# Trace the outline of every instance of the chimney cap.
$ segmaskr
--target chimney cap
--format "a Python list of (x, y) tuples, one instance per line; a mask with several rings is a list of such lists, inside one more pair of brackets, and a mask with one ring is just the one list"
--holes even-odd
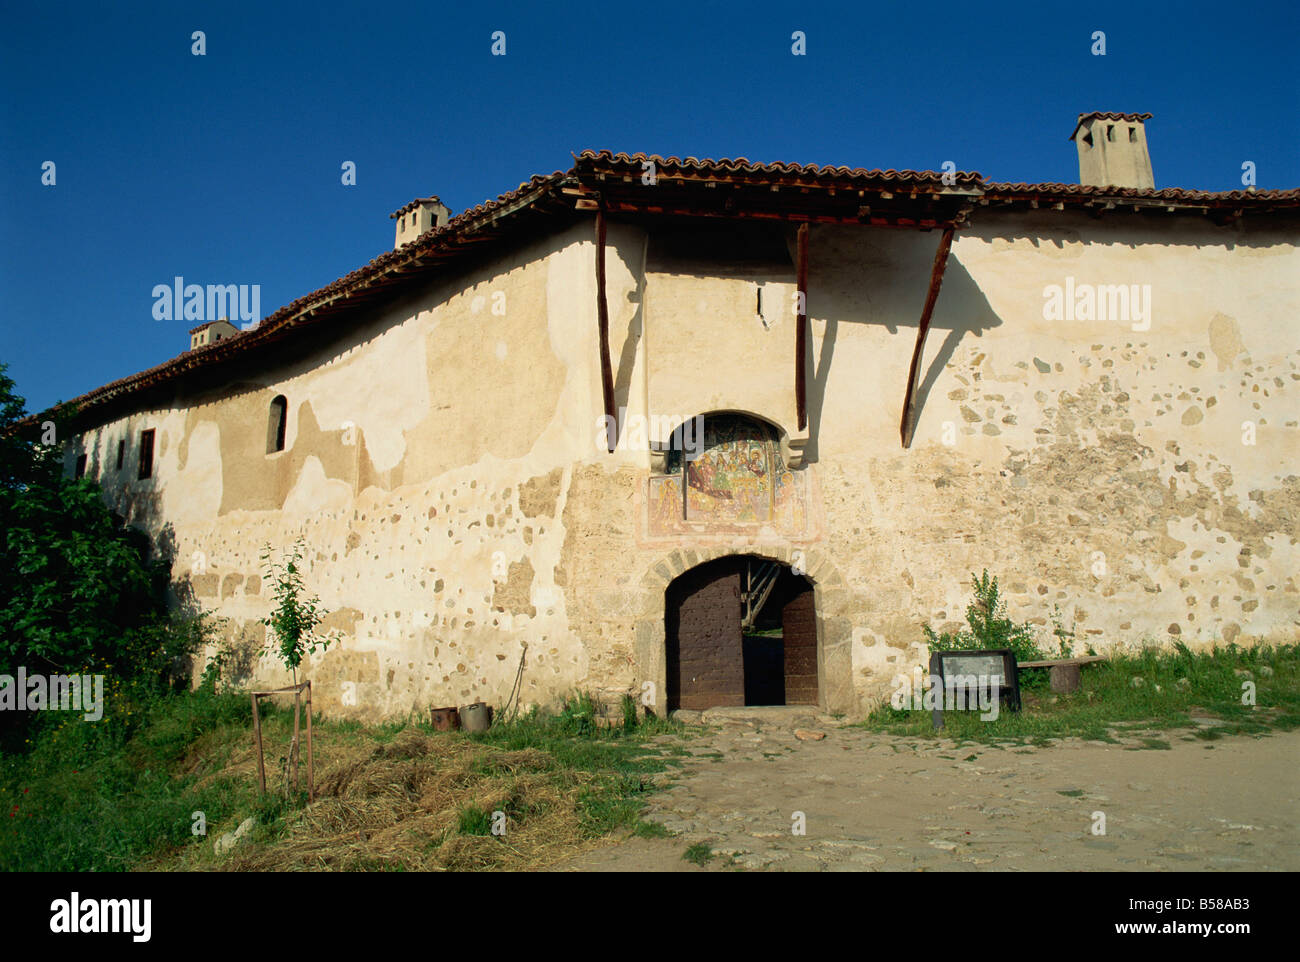
[(214, 325), (223, 323), (234, 328), (235, 325), (229, 321), (230, 320), (224, 317), (214, 321), (209, 321), (189, 330), (191, 335), (201, 332)]
[(1150, 113), (1127, 113), (1094, 111), (1079, 114), (1077, 122), (1068, 139), (1073, 141), (1080, 127), (1086, 122), (1097, 119), (1112, 120), (1141, 123), (1154, 116)]
[(394, 212), (390, 215), (390, 219), (395, 219), (403, 216), (407, 213), (421, 206), (428, 204), (437, 204), (445, 207), (437, 195), (433, 195), (423, 198), (416, 198)]

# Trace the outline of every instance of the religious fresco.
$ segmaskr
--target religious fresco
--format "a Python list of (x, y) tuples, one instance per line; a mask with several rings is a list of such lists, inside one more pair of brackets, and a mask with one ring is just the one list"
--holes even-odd
[[(686, 459), (679, 450), (671, 452), (666, 461), (666, 473), (649, 478), (649, 534), (656, 535), (706, 531), (714, 527), (761, 526), (792, 534), (804, 530), (808, 514), (802, 477), (784, 466), (776, 439), (765, 425), (741, 415), (710, 415), (706, 416), (702, 452), (694, 459)], [(682, 492), (683, 477), (686, 483), (685, 504)]]
[(666, 534), (681, 530), (683, 526), (683, 504), (680, 469), (677, 475), (655, 476), (650, 477), (649, 502), (649, 531), (655, 534)]
[(686, 519), (726, 522), (770, 522), (773, 512), (773, 443), (753, 421), (733, 416), (720, 416), (706, 419), (703, 449), (698, 458), (686, 461), (687, 495)]
[(779, 531), (793, 533), (803, 532), (807, 525), (807, 509), (803, 478), (781, 465), (777, 477), (775, 497), (774, 525)]

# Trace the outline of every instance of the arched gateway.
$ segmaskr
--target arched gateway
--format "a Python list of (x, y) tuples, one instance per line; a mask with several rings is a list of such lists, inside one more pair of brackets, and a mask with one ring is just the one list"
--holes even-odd
[[(703, 586), (705, 573), (720, 574), (735, 566), (775, 562), (781, 580), (773, 587), (756, 623), (767, 626), (751, 633), (756, 639), (773, 638), (777, 623), (781, 624), (781, 680), (787, 704), (813, 704), (825, 711), (848, 714), (858, 710), (852, 675), (852, 637), (851, 598), (837, 568), (816, 547), (724, 543), (675, 549), (652, 564), (641, 579), (643, 614), (634, 621), (635, 663), (642, 693), (653, 692), (649, 706), (658, 715), (682, 706), (681, 639), (682, 600), (700, 593), (689, 588)], [(787, 642), (814, 660), (815, 669), (786, 673), (784, 649)], [(750, 657), (756, 667), (755, 679), (775, 685), (774, 670), (761, 668), (765, 641), (751, 641)], [(706, 597), (686, 606), (688, 620), (694, 610), (707, 609)], [(674, 618), (678, 626), (676, 640), (670, 644), (668, 628)], [(776, 663), (775, 641), (769, 639), (766, 657)], [(676, 681), (669, 681), (669, 657), (675, 658)], [(737, 566), (736, 591), (747, 569)], [(771, 697), (750, 687), (751, 699)], [(740, 661), (742, 674), (745, 656), (742, 630)], [(740, 700), (730, 704), (745, 705), (743, 681)], [(733, 646), (731, 672), (735, 673)], [(698, 568), (702, 575), (690, 577)]]
[(816, 613), (812, 583), (784, 563), (753, 555), (726, 556), (697, 566), (676, 577), (665, 591), (666, 691), (668, 709), (704, 709), (714, 707), (801, 704), (819, 704)]

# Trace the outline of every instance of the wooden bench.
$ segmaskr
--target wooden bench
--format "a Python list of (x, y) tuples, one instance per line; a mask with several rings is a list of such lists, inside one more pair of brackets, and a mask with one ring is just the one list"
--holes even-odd
[(1071, 693), (1079, 690), (1081, 677), (1081, 666), (1106, 660), (1105, 656), (1092, 655), (1073, 658), (1018, 662), (1017, 669), (1049, 668), (1049, 684), (1051, 692), (1060, 693)]

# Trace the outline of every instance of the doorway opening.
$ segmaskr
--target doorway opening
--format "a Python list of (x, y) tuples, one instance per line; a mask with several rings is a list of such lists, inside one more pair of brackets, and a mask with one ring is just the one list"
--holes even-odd
[(738, 555), (707, 562), (681, 574), (666, 588), (665, 627), (668, 708), (696, 709), (730, 706), (810, 705), (819, 704), (816, 613), (813, 584), (786, 564), (754, 555)]

